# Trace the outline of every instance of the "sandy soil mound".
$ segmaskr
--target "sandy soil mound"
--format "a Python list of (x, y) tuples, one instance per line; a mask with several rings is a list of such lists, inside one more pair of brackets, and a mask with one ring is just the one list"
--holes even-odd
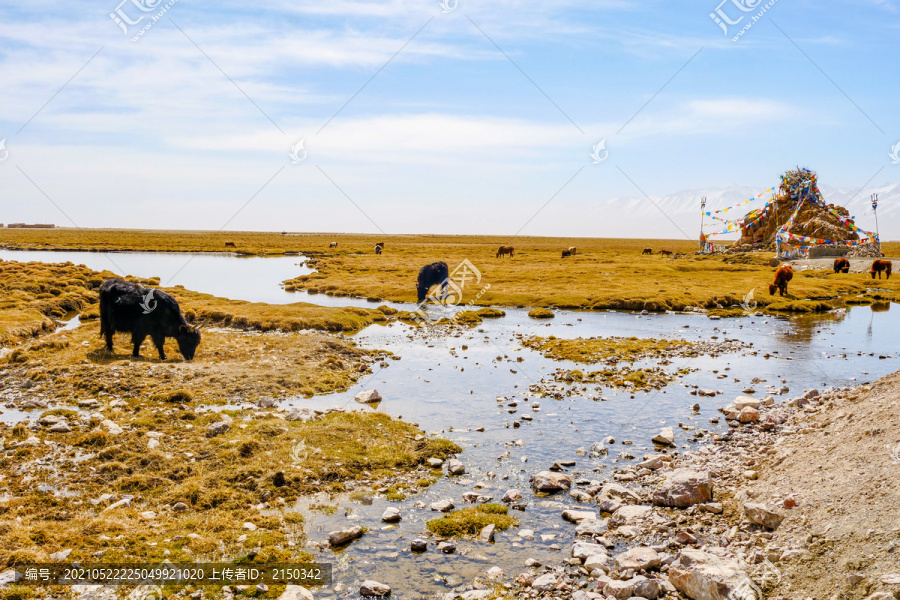
[(779, 437), (773, 464), (759, 470), (759, 480), (746, 484), (747, 493), (757, 502), (797, 503), (790, 516), (774, 534), (772, 545), (787, 549), (778, 565), (783, 577), (769, 597), (830, 599), (889, 598), (900, 597), (900, 468), (900, 378), (898, 372), (843, 398), (804, 409), (810, 416), (801, 420), (797, 434)]

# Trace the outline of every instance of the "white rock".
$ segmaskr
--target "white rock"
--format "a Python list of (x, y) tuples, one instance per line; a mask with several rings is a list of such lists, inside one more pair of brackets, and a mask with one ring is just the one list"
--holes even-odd
[(377, 390), (373, 389), (374, 390), (369, 390), (360, 392), (354, 397), (355, 401), (362, 403), (377, 403), (382, 401), (382, 397)]
[(452, 475), (463, 475), (466, 471), (465, 465), (457, 459), (453, 458), (447, 462), (448, 466), (448, 472)]
[(67, 549), (62, 551), (61, 551), (50, 554), (49, 558), (54, 561), (62, 561), (66, 559), (71, 553), (73, 549)]
[(497, 527), (493, 524), (489, 524), (482, 528), (479, 534), (479, 540), (485, 543), (489, 543), (493, 541), (494, 535)]
[[(750, 580), (744, 571), (745, 565), (737, 560), (723, 558), (698, 550), (686, 549), (681, 551), (667, 573), (671, 584), (679, 591), (694, 600), (734, 600), (738, 598), (748, 600), (756, 597)], [(747, 593), (754, 594), (748, 597)]]
[(608, 558), (606, 547), (600, 544), (577, 541), (573, 544), (572, 551), (572, 557), (584, 561), (590, 556), (601, 555)]
[(550, 492), (554, 491), (567, 490), (571, 487), (572, 481), (570, 477), (562, 473), (547, 471), (542, 471), (532, 477), (531, 483), (534, 490), (537, 491)]
[(743, 507), (745, 514), (750, 521), (771, 530), (777, 529), (777, 528), (786, 516), (768, 508), (764, 504), (758, 503), (744, 503)]
[(648, 570), (660, 567), (661, 563), (661, 559), (657, 552), (651, 548), (647, 547), (637, 547), (622, 553), (615, 557), (616, 566), (620, 570), (632, 569), (637, 570)]
[(249, 531), (254, 531), (258, 529), (258, 528), (254, 523), (250, 522), (245, 522), (241, 525), (243, 529)]
[(596, 520), (598, 515), (594, 512), (588, 511), (564, 510), (561, 515), (564, 520), (574, 523), (577, 525), (586, 520)]
[(433, 511), (442, 512), (447, 512), (451, 511), (454, 507), (453, 502), (449, 499), (445, 499), (432, 503), (429, 508)]
[(595, 554), (586, 558), (583, 565), (586, 570), (590, 573), (599, 570), (606, 574), (609, 569), (608, 565), (609, 559), (607, 555), (603, 554)]
[(543, 575), (534, 580), (531, 586), (534, 591), (541, 592), (553, 591), (558, 583), (556, 577), (552, 572), (547, 574)]
[(657, 435), (652, 438), (652, 442), (659, 444), (669, 446), (673, 446), (675, 438), (674, 429), (671, 427), (664, 427)]
[(657, 505), (684, 508), (691, 505), (709, 501), (712, 499), (713, 487), (711, 477), (708, 471), (697, 471), (687, 468), (679, 468), (669, 473), (661, 484), (652, 492), (651, 497), (652, 502)]
[(105, 419), (99, 424), (104, 428), (105, 428), (108, 434), (113, 436), (117, 436), (122, 434), (124, 430), (117, 424), (109, 419)]
[(384, 512), (382, 516), (381, 520), (385, 522), (393, 522), (400, 521), (402, 518), (400, 509), (395, 507), (388, 507)]
[(511, 503), (520, 501), (523, 497), (521, 492), (516, 489), (510, 489), (505, 492), (501, 499), (504, 502)]
[(360, 587), (360, 594), (364, 596), (380, 596), (378, 597), (389, 596), (391, 593), (391, 588), (385, 584), (372, 580), (365, 580)]
[(761, 400), (757, 399), (747, 396), (738, 396), (732, 403), (737, 410), (740, 411), (747, 407), (751, 407), (757, 409), (761, 406)]
[(362, 526), (356, 526), (343, 530), (329, 532), (328, 538), (330, 546), (339, 546), (347, 543), (362, 536), (364, 532)]
[(492, 566), (494, 567), (489, 568), (486, 573), (488, 578), (495, 581), (498, 581), (502, 579), (504, 575), (504, 573), (502, 569), (496, 566)]

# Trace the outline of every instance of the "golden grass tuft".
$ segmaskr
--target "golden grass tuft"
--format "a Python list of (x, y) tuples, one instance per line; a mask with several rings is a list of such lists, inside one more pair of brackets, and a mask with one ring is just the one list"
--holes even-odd
[(438, 536), (445, 537), (471, 536), (479, 533), (486, 525), (493, 524), (500, 530), (505, 530), (511, 527), (518, 525), (518, 521), (508, 515), (508, 507), (493, 503), (488, 503), (452, 511), (439, 518), (428, 521), (426, 525), (427, 529)]

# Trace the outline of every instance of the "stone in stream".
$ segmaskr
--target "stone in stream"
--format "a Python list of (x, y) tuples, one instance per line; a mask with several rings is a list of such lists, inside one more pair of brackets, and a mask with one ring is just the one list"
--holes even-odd
[(522, 499), (522, 493), (518, 490), (506, 490), (501, 499), (505, 502), (517, 502)]
[(443, 466), (444, 461), (438, 458), (433, 457), (428, 459), (428, 463), (429, 467), (434, 468), (439, 468)]
[(608, 521), (605, 519), (588, 519), (580, 522), (576, 528), (576, 536), (595, 536), (605, 534), (608, 530)]
[(67, 433), (71, 432), (71, 428), (65, 420), (61, 420), (53, 425), (49, 429), (49, 431), (55, 433)]
[(601, 555), (608, 558), (606, 547), (600, 544), (579, 541), (574, 543), (572, 550), (572, 557), (583, 561), (592, 556)]
[(675, 435), (672, 427), (664, 427), (657, 435), (652, 438), (652, 441), (655, 443), (667, 446), (674, 446)]
[(288, 584), (284, 589), (280, 596), (278, 596), (278, 600), (315, 600), (311, 592), (301, 585)]
[(447, 554), (453, 553), (456, 549), (456, 545), (449, 541), (443, 541), (438, 544), (437, 549), (441, 552)]
[(360, 595), (365, 596), (376, 596), (380, 597), (389, 596), (391, 593), (391, 588), (385, 584), (372, 580), (365, 580), (360, 587)]
[(663, 467), (665, 463), (657, 455), (641, 462), (636, 465), (639, 468), (645, 468), (651, 470), (657, 470)]
[(745, 503), (743, 506), (745, 514), (750, 521), (771, 530), (777, 529), (785, 516), (775, 511), (768, 509), (764, 504), (758, 503)]
[(532, 477), (531, 482), (532, 486), (535, 491), (548, 492), (567, 490), (571, 487), (572, 481), (569, 476), (561, 473), (557, 473), (549, 471), (542, 471)]
[(346, 530), (333, 531), (328, 534), (328, 541), (331, 546), (340, 546), (345, 544), (362, 536), (364, 532), (362, 526), (355, 526)]
[(447, 512), (451, 511), (454, 507), (453, 501), (449, 499), (445, 499), (432, 503), (429, 508), (433, 511), (442, 512)]
[(493, 524), (489, 524), (482, 528), (479, 534), (479, 539), (481, 542), (488, 543), (493, 542), (494, 535), (497, 527)]
[(739, 411), (748, 406), (754, 408), (758, 409), (762, 402), (761, 400), (746, 396), (738, 396), (731, 404)]
[(489, 579), (496, 581), (502, 580), (504, 574), (503, 570), (497, 566), (493, 566), (487, 570), (486, 574)]
[(411, 551), (416, 552), (424, 552), (427, 548), (427, 541), (419, 538), (417, 538), (411, 541), (410, 546)]
[(617, 555), (615, 559), (615, 564), (619, 570), (633, 569), (637, 571), (642, 570), (650, 570), (661, 566), (661, 559), (658, 553), (650, 547), (637, 547)]
[(463, 475), (466, 471), (465, 465), (457, 459), (453, 458), (448, 461), (448, 472), (452, 475)]
[(368, 404), (371, 403), (378, 403), (382, 401), (382, 397), (376, 389), (358, 392), (354, 398), (355, 401)]
[(663, 481), (651, 494), (651, 501), (656, 505), (682, 508), (712, 500), (713, 488), (711, 477), (709, 471), (697, 471), (687, 468), (679, 468), (669, 473)]
[(590, 511), (564, 510), (561, 515), (563, 519), (577, 525), (586, 520), (596, 520), (598, 516), (597, 513)]
[(700, 389), (696, 391), (699, 396), (703, 396), (712, 397), (716, 395), (716, 390), (706, 389)]
[(384, 522), (396, 522), (401, 520), (401, 513), (399, 508), (393, 507), (388, 507), (384, 512), (381, 519)]

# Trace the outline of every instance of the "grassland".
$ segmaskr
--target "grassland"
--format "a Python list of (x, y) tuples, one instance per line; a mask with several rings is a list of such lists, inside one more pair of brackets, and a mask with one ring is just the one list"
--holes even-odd
[(580, 363), (617, 362), (621, 361), (630, 362), (651, 358), (661, 358), (669, 356), (674, 352), (681, 354), (688, 354), (695, 344), (681, 340), (654, 339), (631, 337), (580, 338), (562, 339), (551, 336), (546, 338), (542, 337), (533, 337), (520, 340), (523, 346), (539, 351), (546, 357), (555, 360), (567, 360)]
[[(715, 310), (720, 304), (725, 317), (730, 306), (741, 303), (752, 290), (759, 310), (778, 312), (803, 312), (843, 305), (846, 299), (867, 294), (870, 287), (886, 289), (882, 296), (900, 293), (900, 280), (883, 281), (874, 285), (865, 273), (837, 275), (826, 269), (798, 272), (790, 285), (790, 297), (769, 296), (767, 288), (773, 276), (769, 253), (711, 257), (694, 255), (698, 245), (693, 241), (581, 238), (504, 237), (488, 236), (366, 235), (231, 232), (187, 232), (65, 229), (39, 230), (0, 229), (0, 247), (42, 249), (162, 251), (234, 251), (251, 254), (301, 253), (311, 257), (315, 273), (286, 281), (287, 289), (406, 302), (415, 302), (415, 281), (419, 266), (442, 259), (452, 268), (467, 259), (480, 271), (481, 282), (468, 281), (462, 300), (480, 305), (643, 310), (679, 310), (693, 305)], [(498, 245), (513, 245), (516, 249), (514, 258), (495, 258)], [(900, 251), (900, 242), (882, 244), (887, 256)], [(575, 257), (561, 258), (562, 248), (578, 247)], [(376, 255), (372, 247), (378, 241), (385, 241), (384, 254)], [(674, 259), (658, 254), (662, 248), (682, 254)], [(642, 248), (654, 248), (654, 255), (641, 256)], [(234, 242), (235, 248), (225, 248), (225, 241)]]

